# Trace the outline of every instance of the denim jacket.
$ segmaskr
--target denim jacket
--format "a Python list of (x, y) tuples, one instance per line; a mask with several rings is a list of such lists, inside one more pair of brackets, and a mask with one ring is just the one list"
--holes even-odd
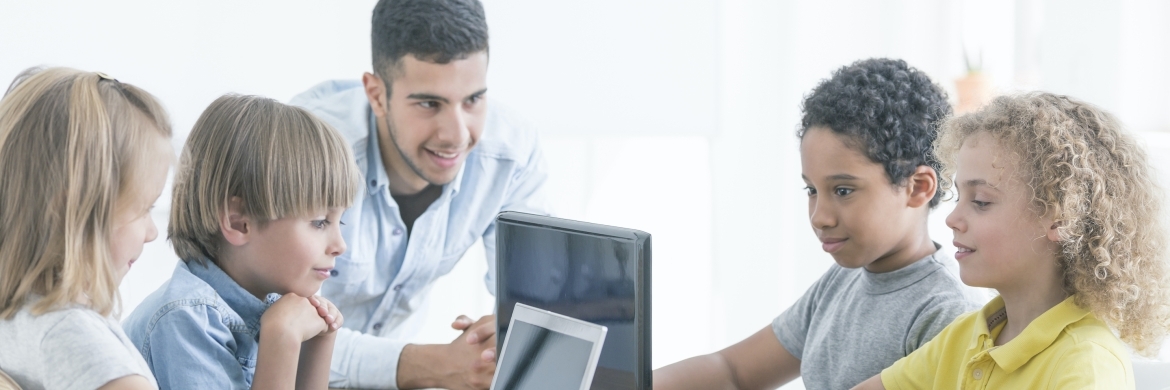
[(210, 260), (205, 267), (193, 261), (178, 263), (171, 279), (150, 295), (122, 322), (124, 330), (151, 368), (161, 389), (249, 389), (255, 372), (260, 328), (260, 319), (265, 310), (281, 296), (271, 293), (264, 302), (246, 291)]

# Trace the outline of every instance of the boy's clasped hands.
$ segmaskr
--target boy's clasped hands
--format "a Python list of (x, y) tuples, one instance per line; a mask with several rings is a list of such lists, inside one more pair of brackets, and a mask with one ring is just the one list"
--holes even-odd
[(331, 335), (341, 328), (344, 323), (344, 318), (335, 305), (323, 297), (316, 295), (306, 298), (293, 293), (289, 293), (284, 295), (269, 307), (261, 317), (261, 326), (266, 330), (271, 329), (278, 332), (292, 332), (302, 342), (324, 335)]

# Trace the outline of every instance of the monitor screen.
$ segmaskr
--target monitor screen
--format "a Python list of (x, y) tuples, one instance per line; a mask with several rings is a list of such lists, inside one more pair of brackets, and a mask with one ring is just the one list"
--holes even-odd
[(587, 369), (593, 346), (591, 341), (575, 337), (517, 320), (508, 334), (507, 349), (497, 367), (496, 389), (516, 390), (581, 389), (583, 377)]
[[(497, 305), (499, 333), (497, 340), (504, 340), (512, 308), (517, 302), (607, 327), (608, 331), (591, 387), (597, 389), (649, 389), (649, 235), (641, 232), (643, 238), (619, 233), (636, 231), (570, 221), (580, 225), (572, 227), (505, 223), (501, 215), (497, 248)], [(602, 231), (591, 231), (590, 227), (602, 227)]]

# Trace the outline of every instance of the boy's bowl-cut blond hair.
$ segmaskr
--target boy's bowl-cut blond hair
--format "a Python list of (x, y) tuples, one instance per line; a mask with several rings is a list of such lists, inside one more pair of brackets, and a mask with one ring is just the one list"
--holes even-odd
[(987, 133), (1007, 149), (1002, 152), (1019, 163), (1022, 181), (1032, 189), (1032, 206), (1037, 215), (1051, 217), (1058, 224), (1061, 252), (1058, 259), (1065, 292), (1075, 296), (1076, 302), (1118, 331), (1120, 338), (1141, 354), (1155, 354), (1170, 325), (1170, 287), (1167, 283), (1166, 231), (1160, 220), (1164, 200), (1146, 154), (1133, 136), (1127, 133), (1113, 116), (1094, 106), (1068, 97), (1045, 93), (1031, 93), (999, 97), (981, 111), (948, 120), (942, 127), (935, 148), (944, 168), (940, 178), (944, 189), (951, 189), (956, 166), (956, 155), (966, 139), (978, 133)]
[(241, 198), (244, 214), (262, 223), (290, 216), (305, 216), (324, 208), (349, 207), (359, 190), (360, 174), (347, 143), (336, 130), (304, 109), (259, 96), (225, 95), (214, 101), (202, 114), (187, 138), (176, 173), (168, 235), (180, 259), (205, 265), (204, 261), (216, 259), (223, 241), (220, 229), (220, 218), (232, 196)]

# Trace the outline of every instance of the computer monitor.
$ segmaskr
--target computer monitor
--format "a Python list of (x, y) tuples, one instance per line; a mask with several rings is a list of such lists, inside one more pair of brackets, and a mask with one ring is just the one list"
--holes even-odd
[(643, 231), (515, 212), (503, 212), (497, 218), (497, 344), (505, 340), (514, 305), (520, 303), (607, 327), (608, 332), (592, 385), (593, 389), (611, 389), (650, 390), (652, 386), (651, 351), (651, 235)]

